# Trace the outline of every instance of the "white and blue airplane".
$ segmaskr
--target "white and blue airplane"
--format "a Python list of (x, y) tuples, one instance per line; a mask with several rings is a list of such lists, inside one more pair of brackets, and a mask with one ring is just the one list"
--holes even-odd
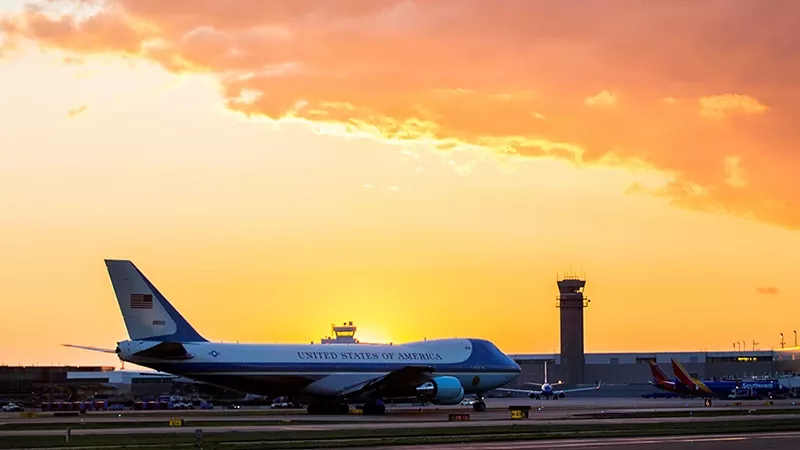
[(568, 389), (554, 389), (554, 387), (564, 383), (560, 381), (551, 384), (548, 382), (547, 365), (547, 361), (544, 361), (544, 378), (543, 383), (530, 382), (526, 382), (523, 384), (541, 387), (537, 390), (533, 390), (506, 388), (498, 388), (498, 390), (503, 391), (519, 393), (523, 393), (529, 396), (529, 398), (538, 400), (544, 397), (547, 399), (554, 398), (552, 399), (565, 398), (567, 393), (581, 392), (588, 391), (599, 390), (601, 385), (600, 383), (593, 387), (576, 388)]
[(210, 342), (196, 331), (130, 260), (105, 260), (110, 277), (130, 339), (119, 342), (114, 350), (74, 345), (67, 346), (116, 354), (123, 361), (245, 393), (268, 396), (288, 396), (307, 403), (310, 414), (341, 414), (349, 412), (349, 404), (362, 404), (364, 414), (382, 414), (385, 410), (383, 400), (393, 398), (414, 398), (435, 404), (456, 405), (468, 394), (476, 394), (475, 411), (485, 411), (484, 393), (510, 383), (520, 374), (520, 366), (489, 341), (481, 339), (442, 339), (400, 344), (247, 344)]

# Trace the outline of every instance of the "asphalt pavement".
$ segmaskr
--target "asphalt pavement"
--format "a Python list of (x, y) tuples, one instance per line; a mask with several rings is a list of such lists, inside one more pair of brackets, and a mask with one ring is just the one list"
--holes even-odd
[[(644, 450), (800, 450), (800, 433), (781, 433), (767, 434), (758, 434), (655, 437), (558, 440), (523, 441), (496, 443), (483, 443), (418, 445), (414, 446), (414, 450), (547, 450), (568, 449), (572, 450), (595, 449), (611, 449), (617, 447), (621, 449)], [(371, 447), (351, 448), (355, 450), (407, 450), (409, 446), (383, 446), (379, 447)]]

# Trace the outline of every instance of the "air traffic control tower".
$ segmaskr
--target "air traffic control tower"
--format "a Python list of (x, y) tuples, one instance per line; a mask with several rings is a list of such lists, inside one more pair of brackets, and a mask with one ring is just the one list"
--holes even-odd
[(565, 277), (557, 282), (560, 294), (557, 300), (557, 306), (560, 310), (560, 330), (562, 375), (565, 379), (565, 383), (572, 385), (584, 383), (584, 313), (583, 309), (587, 307), (590, 300), (582, 295), (586, 280), (575, 277)]

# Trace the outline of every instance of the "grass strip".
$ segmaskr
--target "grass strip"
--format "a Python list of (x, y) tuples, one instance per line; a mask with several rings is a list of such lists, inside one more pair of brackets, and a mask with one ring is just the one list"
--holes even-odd
[[(303, 431), (301, 440), (297, 439), (299, 434), (295, 431), (222, 432), (205, 434), (203, 440), (203, 449), (278, 449), (328, 448), (377, 445), (393, 445), (474, 442), (570, 438), (653, 436), (793, 431), (800, 431), (800, 420), (788, 419), (758, 419), (738, 421), (724, 421), (704, 422), (701, 427), (691, 421), (636, 424), (560, 424), (538, 425), (530, 424), (441, 428), (381, 429)], [(194, 433), (181, 434), (143, 435), (100, 435), (72, 436), (70, 442), (65, 442), (65, 436), (4, 436), (0, 441), (0, 448), (84, 447), (145, 448), (176, 448), (193, 447), (195, 440)]]

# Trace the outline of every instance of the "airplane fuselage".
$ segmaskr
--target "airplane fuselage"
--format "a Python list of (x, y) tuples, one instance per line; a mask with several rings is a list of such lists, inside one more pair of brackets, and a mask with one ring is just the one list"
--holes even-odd
[[(519, 375), (520, 367), (488, 341), (477, 339), (441, 339), (394, 345), (368, 344), (249, 344), (202, 342), (181, 342), (187, 354), (176, 358), (134, 355), (160, 343), (152, 340), (121, 341), (118, 345), (120, 359), (146, 367), (247, 393), (271, 396), (322, 397), (336, 397), (349, 388), (409, 366), (430, 366), (433, 370), (431, 377), (447, 376), (457, 378), (466, 394), (479, 394), (507, 384)], [(396, 392), (397, 395), (416, 395), (412, 387), (406, 392)]]
[(698, 384), (687, 386), (678, 379), (666, 381), (667, 382), (656, 380), (651, 383), (661, 390), (672, 392), (679, 395), (699, 397), (717, 397), (724, 398), (733, 393), (738, 383), (723, 381), (722, 382), (708, 381), (694, 382)]

